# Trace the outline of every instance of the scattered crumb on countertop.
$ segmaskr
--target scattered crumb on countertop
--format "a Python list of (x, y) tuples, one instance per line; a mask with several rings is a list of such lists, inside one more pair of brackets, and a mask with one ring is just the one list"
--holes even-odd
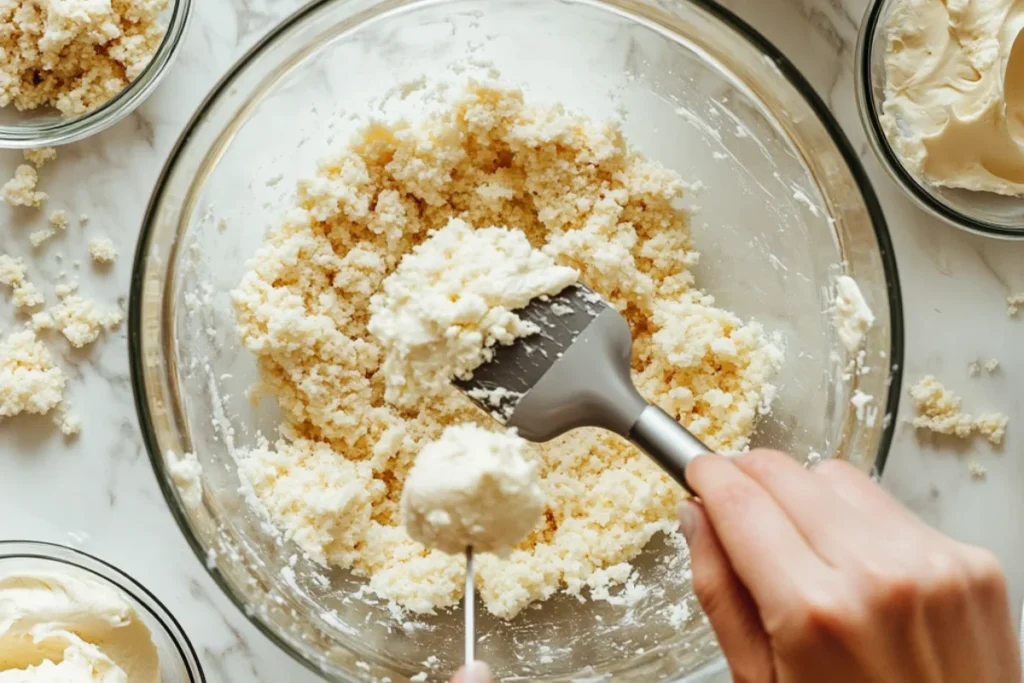
[(37, 191), (38, 175), (36, 169), (28, 165), (20, 165), (16, 170), (15, 176), (2, 187), (2, 196), (5, 201), (12, 206), (21, 206), (38, 208), (49, 198), (46, 193)]
[(48, 227), (35, 231), (30, 234), (30, 242), (33, 247), (37, 248), (56, 235), (56, 231), (53, 229)]
[(97, 264), (109, 264), (116, 260), (118, 253), (111, 239), (104, 237), (97, 237), (89, 240), (89, 251), (92, 258)]
[(987, 374), (993, 374), (1000, 368), (1000, 361), (994, 358), (984, 361), (972, 361), (968, 366), (968, 372), (971, 377), (976, 377), (980, 376), (983, 370)]
[(72, 437), (79, 435), (82, 427), (82, 421), (80, 417), (62, 410), (55, 422), (65, 436)]
[(945, 388), (934, 376), (927, 375), (911, 388), (910, 392), (920, 415), (913, 420), (914, 427), (927, 429), (937, 433), (965, 438), (976, 432), (985, 436), (994, 444), (1001, 444), (1008, 421), (1007, 416), (997, 413), (982, 414), (977, 417), (960, 412), (961, 398)]
[(1017, 315), (1021, 306), (1024, 306), (1024, 292), (1011, 294), (1007, 298), (1007, 311), (1009, 316), (1013, 317)]
[(983, 480), (987, 478), (988, 468), (977, 462), (972, 461), (968, 466), (971, 477), (975, 480)]
[(0, 342), (0, 417), (10, 417), (24, 413), (45, 414), (61, 404), (66, 380), (64, 373), (54, 365), (53, 358), (45, 346), (36, 338), (33, 330), (28, 329), (12, 334)]
[(6, 254), (0, 254), (0, 285), (6, 285), (12, 289), (12, 302), (19, 309), (29, 309), (43, 304), (45, 300), (34, 284), (27, 280), (27, 267), (23, 259), (10, 257)]
[(101, 310), (97, 304), (74, 293), (78, 287), (75, 283), (70, 285), (58, 285), (56, 289), (61, 301), (46, 312), (52, 317), (54, 327), (59, 330), (74, 347), (81, 348), (96, 341), (104, 330), (112, 330), (119, 326), (123, 319), (123, 314), (119, 309)]
[(56, 159), (58, 155), (57, 150), (53, 147), (43, 147), (45, 148), (26, 149), (23, 153), (25, 160), (33, 164), (37, 169), (42, 167), (47, 163)]
[(52, 228), (59, 230), (65, 230), (69, 224), (69, 217), (66, 210), (57, 210), (52, 213), (49, 218), (49, 223)]

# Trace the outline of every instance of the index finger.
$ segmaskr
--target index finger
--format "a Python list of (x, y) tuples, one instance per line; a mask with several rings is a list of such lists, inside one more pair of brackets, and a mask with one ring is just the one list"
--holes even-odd
[(706, 512), (737, 575), (760, 607), (789, 604), (798, 587), (811, 583), (822, 585), (833, 570), (812, 549), (809, 543), (774, 499), (764, 488), (727, 458), (717, 455), (705, 455), (698, 458), (689, 465), (686, 472), (687, 480), (700, 497)]

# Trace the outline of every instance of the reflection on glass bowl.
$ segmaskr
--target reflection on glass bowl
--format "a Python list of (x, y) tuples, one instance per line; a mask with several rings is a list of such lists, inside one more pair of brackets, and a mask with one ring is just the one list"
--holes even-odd
[[(787, 355), (774, 408), (754, 437), (754, 444), (848, 459), (867, 472), (881, 470), (890, 442), (900, 383), (902, 319), (898, 277), (882, 213), (851, 148), (821, 102), (788, 62), (760, 36), (714, 3), (644, 3), (632, 1), (458, 0), (377, 3), (323, 0), (298, 11), (251, 51), (214, 90), (180, 140), (152, 198), (135, 262), (129, 330), (135, 393), (145, 438), (162, 488), (185, 534), (223, 589), (270, 638), (310, 668), (332, 681), (409, 680), (422, 671), (439, 680), (459, 666), (462, 650), (461, 615), (456, 611), (404, 622), (360, 591), (365, 581), (347, 571), (322, 569), (303, 559), (292, 544), (278, 540), (241, 492), (232, 449), (253, 446), (261, 434), (273, 438), (280, 419), (273, 407), (251, 405), (245, 394), (258, 376), (254, 358), (240, 344), (230, 297), (265, 233), (293, 201), (281, 193), (315, 169), (317, 160), (411, 81), (452, 67), (497, 69), (506, 83), (523, 86), (534, 101), (558, 102), (598, 120), (624, 114), (624, 135), (640, 152), (706, 186), (692, 231), (702, 258), (695, 275), (721, 306), (786, 337)], [(684, 557), (672, 564), (675, 548), (656, 539), (635, 563), (651, 595), (635, 606), (614, 605), (556, 596), (510, 622), (481, 618), (479, 652), (501, 676), (553, 682), (608, 674), (625, 681), (699, 681), (725, 669), (712, 633), (693, 599)], [(866, 375), (847, 376), (848, 355), (832, 327), (831, 294), (836, 274), (854, 276), (878, 319), (865, 344)], [(202, 504), (186, 507), (168, 474), (166, 452), (195, 452), (204, 468)], [(875, 397), (879, 419), (859, 422), (849, 400), (856, 389)], [(694, 617), (676, 619), (687, 608)]]

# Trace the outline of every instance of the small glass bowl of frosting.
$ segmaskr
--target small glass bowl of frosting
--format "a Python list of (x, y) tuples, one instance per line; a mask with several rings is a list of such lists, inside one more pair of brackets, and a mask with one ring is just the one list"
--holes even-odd
[(144, 683), (206, 683), (198, 656), (178, 622), (148, 590), (125, 573), (98, 559), (68, 547), (38, 542), (0, 541), (0, 678), (9, 673), (18, 681), (53, 680)]
[(856, 74), (858, 106), (869, 139), (884, 167), (912, 200), (929, 213), (961, 229), (997, 238), (1024, 239), (1024, 34), (1024, 9), (1012, 0), (981, 0), (951, 4), (940, 0), (878, 0), (870, 6), (861, 27)]

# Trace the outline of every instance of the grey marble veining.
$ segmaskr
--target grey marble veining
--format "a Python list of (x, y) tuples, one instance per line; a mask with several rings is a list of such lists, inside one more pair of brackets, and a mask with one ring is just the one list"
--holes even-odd
[[(853, 91), (854, 45), (867, 0), (727, 0), (726, 5), (777, 44), (828, 102), (860, 155), (882, 200), (894, 240), (903, 283), (907, 338), (906, 377), (909, 382), (931, 372), (963, 396), (969, 410), (1001, 410), (1010, 416), (1009, 432), (1003, 448), (919, 435), (902, 421), (912, 413), (908, 400), (903, 400), (897, 433), (884, 484), (926, 520), (955, 537), (992, 548), (1007, 566), (1015, 601), (1024, 597), (1024, 458), (1024, 395), (1019, 388), (1024, 374), (1024, 320), (1007, 318), (1004, 299), (1009, 290), (1024, 290), (1024, 244), (1015, 245), (962, 234), (927, 217), (902, 196), (870, 154), (857, 114)], [(63, 351), (70, 379), (69, 400), (86, 425), (80, 438), (66, 441), (45, 417), (0, 421), (0, 538), (31, 538), (75, 545), (121, 566), (170, 604), (199, 651), (210, 680), (228, 683), (255, 681), (312, 681), (318, 679), (282, 654), (228, 602), (186, 545), (160, 494), (139, 434), (129, 381), (125, 327), (86, 352)], [(133, 116), (105, 134), (61, 150), (61, 159), (41, 170), (42, 186), (52, 197), (46, 211), (66, 207), (73, 217), (86, 212), (91, 219), (85, 228), (78, 225), (34, 251), (27, 237), (46, 217), (0, 206), (0, 251), (29, 257), (30, 277), (50, 295), (61, 275), (81, 282), (83, 292), (105, 303), (126, 303), (132, 256), (144, 205), (167, 153), (197, 104), (226, 68), (275, 23), (302, 4), (297, 0), (207, 0), (199, 2), (184, 52), (158, 92)], [(87, 240), (100, 233), (112, 237), (122, 256), (108, 269), (95, 268), (87, 255)], [(999, 358), (1003, 365), (995, 375), (969, 378), (967, 367), (970, 360)], [(971, 457), (990, 469), (987, 482), (971, 482), (966, 464)], [(8, 177), (20, 160), (20, 153), (0, 151), (0, 177)], [(17, 318), (5, 300), (0, 303), (0, 330), (9, 331)]]

